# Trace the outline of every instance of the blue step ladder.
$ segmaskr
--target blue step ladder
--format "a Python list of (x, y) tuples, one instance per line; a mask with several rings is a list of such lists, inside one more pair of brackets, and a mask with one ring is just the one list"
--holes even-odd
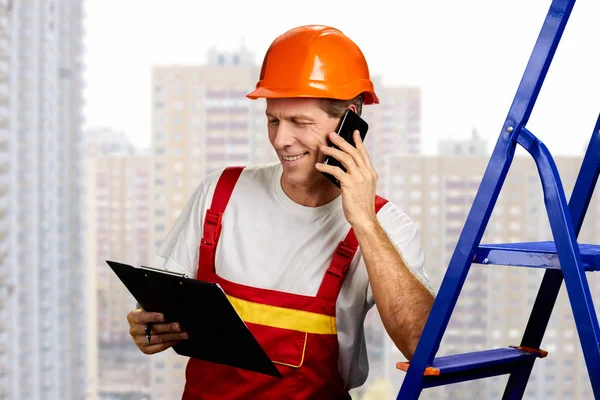
[[(578, 244), (577, 239), (598, 178), (600, 167), (600, 116), (597, 121), (568, 204), (558, 171), (552, 156), (545, 145), (526, 128), (532, 110), (576, 0), (553, 0), (515, 96), (459, 239), (412, 360), (398, 363), (397, 368), (406, 371), (405, 378), (397, 396), (398, 400), (417, 399), (425, 388), (506, 374), (510, 374), (503, 399), (521, 399), (525, 391), (535, 360), (546, 356), (547, 352), (539, 349), (564, 277), (568, 297), (572, 310), (595, 398), (600, 400), (600, 330), (585, 271), (598, 271), (600, 267), (600, 245)], [(472, 263), (506, 265), (546, 269), (541, 285), (520, 345), (435, 358), (445, 331)], [(517, 145), (521, 145), (534, 159), (541, 179), (545, 205), (554, 241), (481, 245), (480, 242), (514, 156)]]

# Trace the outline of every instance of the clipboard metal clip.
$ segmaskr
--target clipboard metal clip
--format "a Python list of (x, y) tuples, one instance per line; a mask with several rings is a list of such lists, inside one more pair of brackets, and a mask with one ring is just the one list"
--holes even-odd
[(177, 277), (189, 279), (188, 275), (184, 273), (178, 273), (171, 271), (149, 267), (143, 266), (138, 267), (142, 269), (169, 275), (177, 276)]

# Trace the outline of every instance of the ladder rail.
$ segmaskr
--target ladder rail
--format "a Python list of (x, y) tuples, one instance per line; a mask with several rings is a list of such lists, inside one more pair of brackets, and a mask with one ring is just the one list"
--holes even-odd
[[(568, 205), (563, 187), (554, 160), (546, 146), (524, 127), (519, 137), (519, 142), (534, 158), (541, 178), (545, 204), (561, 267), (560, 271), (546, 271), (522, 340), (521, 345), (536, 348), (540, 346), (562, 283), (563, 278), (566, 274), (567, 292), (576, 323), (587, 366), (590, 379), (595, 397), (600, 398), (600, 329), (589, 286), (582, 263), (577, 239), (595, 188), (600, 170), (600, 116), (595, 126)], [(504, 394), (504, 399), (520, 399), (524, 393), (534, 363), (534, 359), (510, 375)]]
[(561, 39), (576, 0), (553, 0), (551, 4), (539, 34), (510, 108), (502, 131), (511, 134), (515, 141), (519, 133), (519, 127), (527, 125), (532, 111)]
[(427, 365), (431, 363), (438, 349), (470, 267), (476, 248), (479, 244), (484, 232), (513, 159), (518, 136), (522, 126), (528, 121), (576, 0), (553, 0), (530, 57), (480, 185), (453, 254), (413, 357), (398, 395), (397, 399), (417, 398), (423, 387), (423, 374)]
[[(569, 209), (572, 217), (574, 230), (577, 236), (578, 236), (590, 203), (600, 172), (600, 113), (593, 131), (575, 184), (569, 202)], [(584, 192), (585, 196), (581, 196)]]
[(453, 310), (458, 299), (460, 290), (464, 284), (477, 247), (480, 241), (514, 156), (514, 150), (509, 150), (517, 144), (508, 135), (499, 139), (497, 146), (487, 168), (462, 231), (428, 318), (399, 392), (397, 399), (410, 399), (417, 398), (422, 389), (424, 368), (430, 365), (439, 348), (440, 342), (449, 322)]
[[(563, 276), (562, 270), (554, 270), (550, 269), (545, 272), (529, 319), (521, 343), (522, 347), (526, 343), (530, 343), (533, 348), (540, 348), (542, 340), (548, 324), (562, 284)], [(525, 361), (523, 366), (517, 369), (510, 374), (503, 397), (503, 400), (521, 399), (524, 393), (534, 365), (535, 360)]]
[[(599, 116), (593, 131), (568, 205), (576, 237), (578, 236), (586, 214), (600, 171), (600, 116)], [(521, 341), (521, 346), (536, 348), (540, 347), (563, 281), (563, 270), (546, 270)], [(504, 393), (504, 399), (520, 399), (523, 395), (531, 373), (535, 360), (526, 362), (522, 367), (510, 374)]]

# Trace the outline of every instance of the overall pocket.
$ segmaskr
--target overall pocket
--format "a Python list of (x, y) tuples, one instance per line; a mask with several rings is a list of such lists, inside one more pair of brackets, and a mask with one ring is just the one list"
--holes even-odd
[[(303, 332), (249, 323), (246, 323), (248, 327), (268, 356), (282, 375), (282, 378), (269, 381), (263, 393), (264, 399), (270, 399), (268, 392), (278, 393), (281, 398), (297, 399), (297, 394), (300, 390), (301, 372), (306, 352), (307, 338), (307, 333)], [(286, 397), (282, 397), (284, 392)]]
[(302, 332), (250, 323), (246, 323), (249, 329), (263, 348), (271, 360), (277, 365), (286, 366), (292, 368), (300, 368), (303, 363), (306, 350), (307, 336), (307, 332)]

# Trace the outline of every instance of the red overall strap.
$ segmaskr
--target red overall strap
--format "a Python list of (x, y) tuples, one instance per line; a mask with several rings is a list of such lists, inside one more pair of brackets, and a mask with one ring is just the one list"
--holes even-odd
[(217, 183), (213, 196), (211, 206), (206, 213), (203, 226), (203, 236), (200, 243), (199, 254), (198, 271), (211, 272), (215, 272), (215, 265), (214, 263), (217, 243), (220, 235), (222, 216), (225, 210), (233, 190), (242, 171), (246, 167), (240, 166), (232, 166), (224, 169)]
[[(340, 242), (335, 252), (331, 263), (325, 275), (317, 294), (318, 298), (326, 299), (332, 301), (336, 301), (344, 281), (347, 272), (358, 248), (358, 242), (352, 228), (350, 230), (344, 240)], [(375, 209), (376, 213), (389, 201), (377, 195), (375, 201)]]

